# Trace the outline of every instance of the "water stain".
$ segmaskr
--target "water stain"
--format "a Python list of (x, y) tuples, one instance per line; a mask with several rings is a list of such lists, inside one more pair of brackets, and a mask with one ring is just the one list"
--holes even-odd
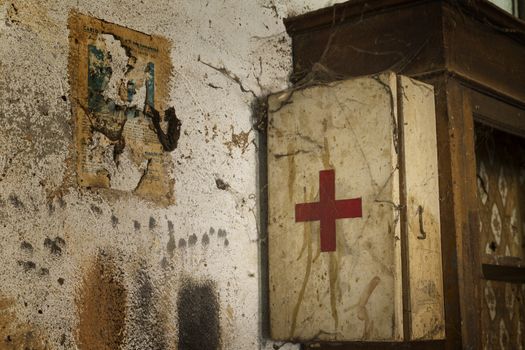
[(186, 350), (200, 350), (204, 349), (208, 350), (219, 349), (221, 345), (220, 322), (219, 316), (220, 310), (216, 288), (216, 283), (210, 280), (198, 281), (191, 278), (185, 278), (178, 293), (177, 310), (177, 314), (179, 326), (178, 333), (178, 348)]
[(77, 338), (78, 347), (82, 350), (113, 350), (121, 348), (124, 337), (127, 297), (127, 291), (123, 283), (123, 272), (118, 266), (115, 256), (111, 253), (100, 250), (84, 276), (80, 297), (76, 299), (76, 304), (79, 315)]
[(370, 320), (366, 306), (368, 302), (370, 297), (377, 286), (381, 280), (378, 276), (376, 276), (370, 280), (367, 286), (363, 291), (360, 297), (357, 305), (358, 311), (357, 316), (359, 320), (364, 321), (364, 326), (362, 339), (369, 339), (372, 334), (374, 327), (373, 320)]

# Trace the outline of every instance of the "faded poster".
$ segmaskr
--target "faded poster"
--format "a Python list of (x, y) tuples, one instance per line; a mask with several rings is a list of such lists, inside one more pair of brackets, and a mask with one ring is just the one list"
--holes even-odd
[(169, 42), (163, 38), (149, 35), (73, 12), (69, 19), (70, 39), (70, 56), (69, 69), (71, 84), (73, 111), (75, 118), (76, 168), (79, 186), (111, 189), (125, 193), (132, 193), (162, 205), (173, 203), (173, 183), (168, 172), (171, 167), (171, 159), (168, 153), (164, 152), (151, 119), (145, 112), (150, 108), (165, 110), (168, 94), (168, 80), (171, 75), (171, 62), (169, 56)]

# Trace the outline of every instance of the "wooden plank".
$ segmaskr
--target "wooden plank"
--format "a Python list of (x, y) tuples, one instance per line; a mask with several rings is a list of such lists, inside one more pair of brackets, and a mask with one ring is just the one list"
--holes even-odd
[(490, 280), (503, 281), (515, 283), (525, 283), (525, 267), (521, 266), (509, 266), (490, 264), (482, 264), (482, 268), (483, 274), (484, 279)]
[(408, 303), (410, 331), (409, 339), (416, 340), (445, 339), (445, 326), (443, 302), (443, 282), (441, 252), (441, 242), (437, 152), (435, 108), (433, 87), (406, 77), (398, 76), (398, 87), (400, 124), (403, 125), (403, 161), (401, 165), (405, 188), (407, 237), (404, 241), (407, 249), (409, 298)]
[(447, 97), (447, 106), (449, 113), (449, 127), (451, 159), (453, 204), (455, 223), (455, 230), (457, 254), (458, 283), (460, 300), (465, 301), (460, 303), (461, 317), (461, 331), (464, 349), (477, 349), (481, 347), (480, 334), (481, 334), (480, 313), (481, 308), (480, 287), (481, 267), (479, 255), (479, 247), (476, 236), (478, 232), (475, 225), (479, 222), (475, 212), (472, 208), (476, 208), (476, 175), (474, 141), (474, 124), (470, 101), (462, 86), (457, 80), (449, 79), (446, 86)]
[[(398, 341), (402, 339), (402, 298), (401, 277), (397, 132), (396, 81), (394, 74), (384, 74), (377, 77), (366, 77), (277, 94), (269, 98), (268, 154), (269, 214), (270, 323), (271, 335), (274, 339), (302, 341)], [(320, 221), (295, 222), (294, 209), (298, 203), (312, 203), (321, 201), (320, 170), (335, 169), (335, 195), (337, 199), (362, 198), (362, 217), (336, 220), (336, 251), (321, 252)]]

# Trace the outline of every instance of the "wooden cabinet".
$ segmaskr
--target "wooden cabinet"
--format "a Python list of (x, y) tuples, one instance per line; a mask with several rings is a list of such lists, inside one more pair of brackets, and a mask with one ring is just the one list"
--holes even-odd
[[(297, 86), (377, 73), (389, 70), (432, 84), (435, 94), (438, 155), (445, 308), (446, 340), (397, 344), (394, 348), (417, 349), (518, 349), (525, 344), (525, 309), (523, 250), (525, 219), (522, 215), (525, 204), (520, 181), (523, 151), (521, 147), (525, 133), (525, 22), (515, 18), (485, 1), (458, 1), (356, 0), (286, 20), (285, 24), (292, 39), (294, 73), (292, 79)], [(484, 186), (491, 186), (486, 195), (502, 197), (503, 190), (500, 181), (506, 182), (506, 201), (512, 196), (517, 208), (505, 207), (499, 214), (499, 220), (492, 217), (492, 208), (483, 208)], [(342, 344), (308, 344), (311, 349), (373, 349), (392, 348), (393, 343), (354, 343)], [(487, 129), (494, 139), (493, 156), (498, 160), (490, 170), (483, 157), (488, 157), (476, 143)], [(490, 225), (507, 225), (507, 236), (516, 239), (514, 248), (498, 247), (502, 240)], [(506, 166), (507, 179), (498, 180), (503, 162), (516, 165)], [(491, 174), (496, 174), (495, 180), (489, 180)], [(492, 236), (496, 245), (490, 247)]]

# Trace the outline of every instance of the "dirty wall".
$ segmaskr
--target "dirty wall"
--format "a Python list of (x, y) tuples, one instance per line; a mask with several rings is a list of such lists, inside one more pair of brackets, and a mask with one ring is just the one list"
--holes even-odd
[[(263, 236), (259, 223), (259, 142), (252, 102), (258, 97), (286, 88), (291, 67), (290, 43), (281, 19), (333, 4), (325, 0), (178, 1), (170, 0), (127, 1), (37, 0), (0, 0), (0, 349), (273, 349), (283, 345), (269, 342), (264, 333), (264, 264), (258, 248)], [(118, 168), (106, 169), (113, 176), (116, 191), (93, 186), (79, 186), (77, 138), (71, 64), (71, 15), (75, 12), (140, 32), (160, 36), (169, 48), (167, 59), (170, 70), (156, 76), (165, 79), (164, 107), (174, 107), (181, 127), (174, 150), (164, 151), (166, 163), (162, 193), (171, 193), (168, 201), (134, 192), (149, 164), (120, 151)], [(111, 51), (114, 63), (120, 54), (126, 59), (126, 50)], [(119, 69), (113, 67), (113, 76), (120, 68), (125, 75), (126, 61)], [(110, 142), (114, 155), (119, 144)], [(109, 36), (105, 45), (116, 45)]]

